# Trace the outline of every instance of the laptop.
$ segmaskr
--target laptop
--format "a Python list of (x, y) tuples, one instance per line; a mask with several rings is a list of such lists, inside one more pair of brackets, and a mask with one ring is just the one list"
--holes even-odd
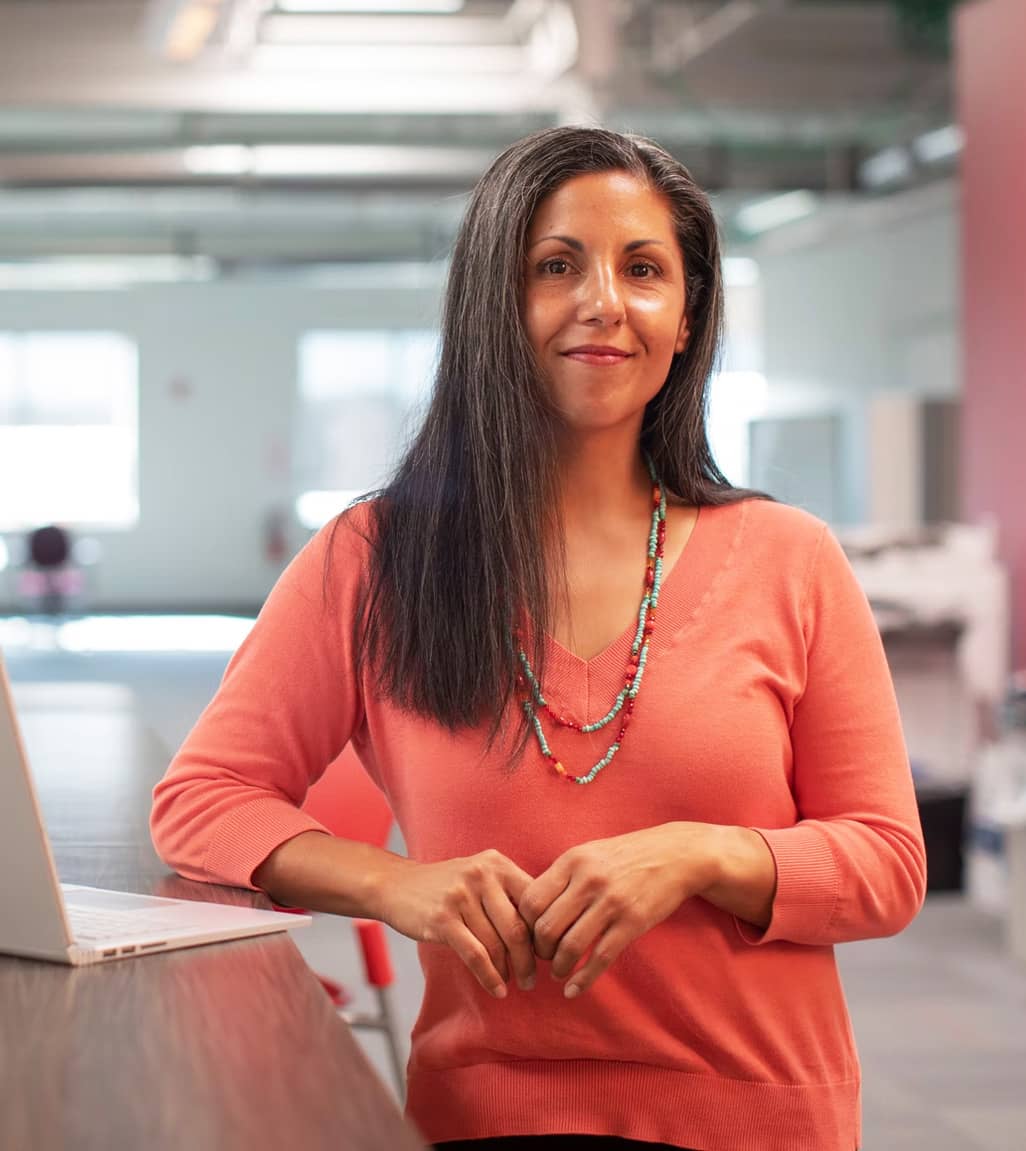
[(0, 953), (34, 958), (78, 966), (123, 959), (214, 942), (293, 929), (310, 923), (312, 917), (198, 901), (148, 896), (59, 883), (53, 857), (16, 716), (10, 684), (0, 654)]

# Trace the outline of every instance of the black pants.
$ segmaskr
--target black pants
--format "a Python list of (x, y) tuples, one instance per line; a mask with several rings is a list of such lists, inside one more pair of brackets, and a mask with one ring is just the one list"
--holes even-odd
[(645, 1142), (611, 1136), (565, 1134), (558, 1135), (516, 1136), (443, 1142), (433, 1145), (437, 1149), (446, 1149), (450, 1151), (688, 1151), (670, 1144)]

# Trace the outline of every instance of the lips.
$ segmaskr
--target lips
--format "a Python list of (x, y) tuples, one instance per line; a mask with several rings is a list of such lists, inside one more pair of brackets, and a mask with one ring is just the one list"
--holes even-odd
[(622, 363), (630, 358), (633, 354), (611, 346), (595, 345), (583, 345), (568, 350), (561, 354), (565, 357), (580, 362), (598, 365), (613, 365)]

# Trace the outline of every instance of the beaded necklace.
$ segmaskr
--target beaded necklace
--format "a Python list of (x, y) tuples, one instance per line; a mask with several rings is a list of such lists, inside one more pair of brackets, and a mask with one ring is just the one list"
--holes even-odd
[[(628, 659), (623, 686), (605, 717), (590, 724), (580, 724), (553, 711), (547, 702), (515, 629), (512, 634), (521, 668), (517, 678), (518, 686), (526, 693), (521, 704), (532, 726), (542, 753), (559, 777), (582, 786), (593, 782), (599, 772), (609, 764), (620, 749), (632, 716), (641, 685), (654, 625), (662, 577), (663, 558), (665, 546), (666, 510), (665, 490), (657, 476), (651, 458), (645, 453), (645, 460), (653, 485), (652, 500), (653, 508), (644, 583), (637, 628)], [(584, 775), (575, 775), (569, 772), (549, 748), (538, 712), (543, 711), (558, 725), (586, 734), (599, 730), (612, 722), (623, 711), (623, 715), (617, 735), (602, 758)]]

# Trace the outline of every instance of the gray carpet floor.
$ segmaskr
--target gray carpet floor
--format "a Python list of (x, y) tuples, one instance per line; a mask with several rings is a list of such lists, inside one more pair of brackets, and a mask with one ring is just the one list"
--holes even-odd
[[(910, 929), (896, 938), (845, 945), (838, 953), (864, 1068), (864, 1151), (1026, 1151), (1026, 968), (1008, 955), (1000, 919), (974, 908), (958, 895), (935, 895)], [(226, 662), (224, 655), (78, 655), (46, 650), (17, 650), (7, 653), (8, 669), (14, 681), (46, 682), (72, 680), (126, 684), (136, 694), (143, 717), (169, 749), (177, 747), (215, 691)], [(346, 921), (321, 916), (312, 928), (294, 937), (313, 969), (341, 980), (354, 991), (356, 1008), (373, 1006), (363, 982), (354, 934)], [(396, 1007), (402, 1031), (408, 1033), (419, 1007), (422, 983), (413, 944), (392, 932), (392, 952), (397, 971)], [(359, 1036), (370, 1059), (389, 1081), (388, 1065), (381, 1037), (369, 1033)]]

